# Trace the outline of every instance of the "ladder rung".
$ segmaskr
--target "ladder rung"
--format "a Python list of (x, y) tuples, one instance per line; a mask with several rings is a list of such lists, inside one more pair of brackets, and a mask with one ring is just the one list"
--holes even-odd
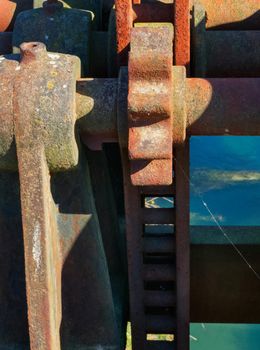
[(174, 334), (176, 329), (176, 320), (174, 316), (170, 315), (146, 315), (146, 333), (155, 334)]
[(171, 253), (171, 254), (175, 253), (175, 242), (173, 238), (173, 236), (164, 236), (154, 237), (148, 236), (150, 237), (144, 237), (143, 244), (143, 249), (144, 253)]
[(161, 282), (166, 281), (174, 281), (176, 273), (175, 272), (175, 266), (172, 264), (144, 264), (143, 267), (144, 280), (147, 282), (152, 281), (157, 281)]
[(147, 289), (144, 293), (144, 300), (145, 306), (154, 307), (171, 307), (175, 306), (176, 302), (176, 297), (174, 292), (172, 291), (147, 291)]
[(174, 224), (175, 222), (175, 209), (173, 208), (144, 208), (142, 209), (143, 219), (143, 223), (146, 224)]
[(147, 341), (145, 345), (145, 350), (174, 350), (176, 349), (174, 341)]

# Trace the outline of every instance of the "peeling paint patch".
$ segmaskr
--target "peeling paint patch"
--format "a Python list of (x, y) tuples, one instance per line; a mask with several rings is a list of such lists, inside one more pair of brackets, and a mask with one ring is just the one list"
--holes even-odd
[(54, 59), (59, 59), (60, 57), (60, 55), (52, 53), (48, 53), (48, 55), (51, 59), (56, 60)]
[(36, 265), (35, 272), (37, 274), (40, 268), (41, 262), (41, 253), (42, 255), (41, 248), (41, 233), (39, 221), (38, 223), (37, 221), (33, 232), (33, 247), (32, 251), (33, 257), (34, 260)]

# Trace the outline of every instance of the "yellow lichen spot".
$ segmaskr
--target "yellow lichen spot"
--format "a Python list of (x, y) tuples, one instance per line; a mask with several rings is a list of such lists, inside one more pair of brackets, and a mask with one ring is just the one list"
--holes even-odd
[(47, 86), (48, 89), (51, 90), (54, 88), (54, 81), (48, 81)]
[(55, 71), (51, 71), (51, 76), (53, 76), (53, 77), (58, 75), (59, 74)]

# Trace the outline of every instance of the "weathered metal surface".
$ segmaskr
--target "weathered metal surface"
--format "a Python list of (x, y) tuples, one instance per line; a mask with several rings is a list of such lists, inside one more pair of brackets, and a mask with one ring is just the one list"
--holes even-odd
[[(83, 9), (84, 10), (90, 11), (94, 14), (93, 23), (93, 28), (97, 29), (101, 29), (102, 27), (102, 10), (103, 0), (61, 0), (61, 2), (65, 8)], [(43, 6), (47, 2), (52, 3), (56, 3), (59, 1), (57, 0), (52, 1), (38, 0), (33, 0), (33, 4), (34, 8), (39, 8)]]
[(190, 0), (174, 0), (174, 29), (175, 33), (174, 38), (174, 56), (175, 60), (174, 61), (176, 65), (181, 65), (186, 67), (188, 73), (189, 73), (190, 57)]
[[(149, 349), (152, 343), (147, 339), (147, 335), (152, 330), (155, 323), (151, 323), (154, 319), (153, 312), (148, 310), (144, 303), (146, 292), (149, 292), (151, 287), (147, 284), (145, 271), (149, 271), (149, 268), (156, 268), (156, 264), (153, 260), (149, 262), (144, 262), (143, 247), (144, 236), (149, 239), (149, 234), (144, 230), (146, 221), (143, 216), (144, 198), (142, 192), (142, 188), (132, 185), (130, 179), (130, 163), (128, 158), (127, 143), (124, 136), (127, 135), (128, 129), (125, 117), (127, 110), (128, 81), (127, 72), (124, 68), (120, 72), (119, 83), (118, 118), (118, 125), (124, 174), (125, 203), (127, 236), (128, 264), (129, 280), (130, 302), (130, 314), (132, 330), (132, 343), (133, 349)], [(160, 316), (156, 316), (156, 324), (160, 326), (160, 331), (164, 332), (169, 330), (169, 325), (168, 321), (169, 317), (162, 308)], [(157, 275), (158, 281), (153, 281), (156, 285), (158, 290), (163, 289), (165, 272), (163, 264), (157, 266)], [(174, 211), (172, 208), (172, 222), (174, 222)], [(174, 288), (169, 289), (174, 298)], [(165, 298), (163, 292), (159, 298)], [(166, 345), (175, 346), (172, 342)], [(164, 210), (162, 209), (161, 215), (164, 216)], [(156, 193), (156, 187), (152, 188)], [(167, 191), (172, 187), (167, 187)], [(174, 268), (174, 263), (170, 269)], [(168, 274), (165, 278), (169, 279)], [(172, 327), (169, 331), (173, 332)], [(174, 239), (172, 235), (172, 244)]]
[[(145, 335), (144, 325), (145, 321), (142, 300), (143, 291), (142, 272), (140, 268), (142, 264), (141, 239), (140, 210), (136, 211), (136, 205), (138, 205), (138, 209), (140, 209), (141, 203), (137, 203), (139, 191), (138, 188), (131, 185), (129, 163), (126, 138), (122, 136), (127, 135), (128, 131), (126, 118), (127, 112), (128, 79), (127, 69), (121, 68), (119, 76), (119, 84), (118, 89), (120, 98), (117, 105), (118, 123), (121, 151), (122, 164), (124, 173), (124, 193), (126, 220), (127, 246), (128, 266), (130, 310), (130, 317), (132, 324), (132, 343), (133, 349), (144, 349)], [(133, 207), (136, 215), (129, 216), (128, 213), (133, 213)]]
[(193, 72), (194, 76), (205, 77), (259, 77), (260, 73), (260, 31), (246, 30), (216, 30), (212, 31), (206, 30), (207, 14), (201, 5), (194, 5), (194, 14), (193, 41), (192, 50)]
[[(118, 101), (118, 129), (123, 162), (125, 191), (125, 200), (127, 231), (129, 278), (130, 290), (130, 300), (133, 349), (150, 349), (155, 344), (147, 339), (147, 333), (170, 333), (175, 335), (180, 349), (188, 349), (189, 339), (189, 253), (182, 255), (182, 248), (187, 248), (189, 244), (188, 235), (188, 222), (189, 208), (185, 199), (188, 194), (189, 184), (183, 180), (179, 184), (179, 191), (177, 195), (180, 202), (178, 220), (179, 229), (175, 232), (179, 240), (175, 243), (180, 245), (176, 263), (179, 270), (177, 283), (181, 284), (177, 288), (179, 303), (186, 303), (184, 308), (180, 307), (177, 312), (177, 331), (174, 327), (174, 315), (168, 315), (160, 305), (165, 298), (163, 290), (165, 289), (164, 282), (174, 281), (174, 266), (169, 265), (168, 259), (174, 260), (170, 247), (175, 245), (173, 231), (168, 238), (170, 257), (166, 256), (165, 266), (160, 260), (160, 265), (156, 266), (156, 262), (161, 236), (157, 236), (157, 242), (154, 254), (143, 255), (143, 249), (147, 249), (147, 241), (150, 237), (148, 225), (158, 223), (175, 224), (174, 209), (159, 209), (158, 209), (154, 218), (154, 209), (142, 209), (145, 204), (145, 196), (153, 196), (165, 189), (164, 195), (173, 195), (174, 191), (173, 187), (150, 187), (150, 191), (130, 184), (131, 166), (127, 154), (127, 144), (125, 139), (127, 131), (127, 126), (123, 119), (123, 115), (126, 111), (127, 106), (123, 96), (127, 94), (126, 83), (127, 76), (122, 69), (119, 87), (120, 97)], [(133, 49), (141, 48), (140, 60), (135, 64), (136, 71), (131, 70), (131, 55), (129, 63), (129, 74), (137, 72), (132, 78), (142, 78), (144, 83), (149, 73), (149, 68), (143, 72), (140, 68), (143, 47), (148, 44), (139, 40), (130, 43), (137, 46)], [(156, 294), (157, 306), (152, 298), (153, 307), (157, 314), (156, 317), (147, 304), (143, 304), (143, 300), (148, 300), (145, 296), (149, 292), (149, 282), (153, 283), (155, 289), (162, 290), (160, 295)], [(183, 153), (183, 148), (177, 151), (178, 166), (182, 166), (186, 169), (188, 165), (187, 145)], [(179, 87), (175, 91), (175, 98), (178, 94), (183, 94), (185, 78), (181, 69), (177, 74)], [(166, 349), (172, 348), (177, 344), (170, 342), (164, 342), (161, 346)], [(130, 99), (130, 93), (133, 83), (130, 75), (129, 80), (128, 104)], [(174, 299), (175, 291), (171, 289), (166, 291), (167, 296), (171, 293), (170, 300)], [(174, 105), (176, 109), (183, 115), (183, 106)], [(176, 172), (180, 182), (183, 175), (178, 168)], [(142, 64), (146, 67), (152, 63), (143, 60)], [(183, 130), (185, 129), (182, 124), (182, 136), (176, 136), (183, 139)], [(161, 76), (162, 67), (156, 78)], [(142, 245), (145, 238), (146, 248)], [(168, 218), (168, 210), (172, 211)], [(172, 178), (172, 168), (169, 174)], [(185, 216), (183, 220), (180, 211)], [(163, 76), (168, 78), (168, 73)], [(147, 215), (150, 210), (152, 215)], [(140, 75), (137, 68), (141, 71)]]
[[(80, 68), (80, 63), (78, 58), (74, 56), (47, 53), (45, 45), (37, 42), (25, 43), (21, 45), (22, 55), (22, 59), (18, 69), (15, 83), (14, 104), (14, 114), (23, 116), (24, 122), (29, 124), (30, 118), (33, 118), (33, 128), (26, 130), (29, 143), (36, 139), (44, 144), (46, 157), (49, 166), (52, 171), (64, 169), (68, 169), (76, 165), (78, 160), (78, 150), (76, 145), (74, 128), (76, 119), (75, 98), (76, 93), (75, 88), (76, 80), (79, 76)], [(24, 99), (25, 94), (29, 94), (30, 99)]]
[[(61, 318), (61, 266), (55, 220), (55, 207), (49, 196), (50, 190), (48, 169), (44, 151), (44, 145), (41, 139), (41, 131), (33, 126), (34, 120), (31, 114), (31, 109), (25, 101), (24, 105), (19, 95), (24, 91), (23, 82), (26, 74), (27, 78), (26, 65), (30, 65), (31, 72), (36, 69), (29, 63), (38, 60), (39, 67), (44, 50), (43, 46), (33, 44), (21, 47), (23, 58), (21, 62), (23, 66), (15, 85), (16, 103), (14, 113), (16, 142), (21, 192), (21, 197), (24, 241), (27, 297), (28, 307), (28, 316), (30, 336), (30, 349), (60, 349), (60, 343), (59, 330)], [(27, 91), (30, 95), (32, 91), (29, 85)]]
[[(176, 115), (173, 122), (180, 121), (179, 133), (184, 141), (184, 125), (180, 115), (185, 116), (184, 112), (186, 108), (187, 118), (187, 135), (194, 135), (259, 135), (259, 109), (260, 109), (258, 96), (260, 87), (260, 79), (254, 78), (205, 79), (191, 78), (185, 80), (186, 88), (183, 92), (183, 71), (179, 68), (173, 70), (174, 76), (181, 75), (179, 82), (175, 79), (174, 91), (178, 94), (183, 93), (185, 97), (185, 105), (179, 104)], [(123, 96), (117, 93), (117, 79), (80, 79), (77, 83), (77, 88), (73, 93), (77, 101), (71, 98), (70, 103), (75, 105), (79, 129), (84, 142), (94, 148), (100, 148), (102, 143), (110, 141), (117, 142), (120, 136), (127, 145), (128, 134), (119, 136), (116, 124), (118, 117), (115, 106), (117, 102), (122, 103)], [(15, 152), (12, 148), (14, 144), (14, 135), (12, 125), (9, 119), (2, 114), (3, 118), (1, 133), (1, 152), (0, 165), (2, 169), (15, 169), (16, 163)], [(3, 57), (0, 59), (2, 70), (1, 79), (3, 100), (2, 105), (6, 110), (7, 115), (11, 114), (12, 105), (11, 98), (12, 74), (20, 72), (16, 62)], [(60, 62), (56, 54), (50, 54), (48, 63), (50, 78), (56, 74), (55, 61)], [(177, 137), (174, 126), (172, 138), (176, 141)], [(5, 65), (12, 67), (5, 73)], [(176, 97), (174, 103), (182, 101)], [(55, 87), (50, 96), (56, 93)], [(9, 91), (7, 85), (11, 83)], [(57, 58), (53, 62), (52, 57)], [(127, 102), (127, 97), (123, 103)]]
[(128, 52), (130, 48), (129, 44), (131, 39), (131, 30), (135, 22), (169, 22), (173, 23), (173, 8), (172, 4), (166, 4), (161, 2), (149, 3), (142, 3), (139, 1), (135, 3), (131, 0), (115, 0), (116, 10), (116, 19), (117, 41), (117, 46), (118, 62), (119, 66), (127, 65), (128, 61)]
[(163, 28), (136, 28), (132, 30), (131, 49), (129, 56), (129, 83), (128, 106), (129, 138), (129, 157), (131, 161), (131, 180), (134, 185), (164, 185), (171, 184), (172, 178), (172, 133), (173, 113), (172, 96), (173, 92), (172, 57), (172, 47), (173, 33), (170, 28), (165, 27)]
[(186, 127), (187, 121), (186, 108), (186, 72), (185, 67), (181, 66), (172, 66), (173, 78), (172, 96), (173, 110), (173, 125), (172, 129), (173, 137), (173, 141), (174, 145), (178, 145), (183, 143), (186, 138)]
[[(59, 6), (58, 7), (56, 2), (53, 4), (48, 4), (43, 8), (22, 12), (17, 18), (15, 24), (13, 34), (13, 48), (14, 52), (19, 52), (19, 47), (21, 43), (26, 42), (37, 41), (45, 43), (48, 51), (76, 55), (82, 60), (82, 72), (85, 77), (89, 72), (89, 66), (90, 62), (89, 58), (90, 42), (91, 26), (92, 16), (91, 12), (75, 9), (70, 9)], [(50, 7), (54, 10), (49, 13), (48, 9)]]
[(39, 145), (31, 142), (26, 145), (28, 137), (24, 132), (24, 123), (20, 122), (18, 117), (15, 124), (16, 134), (16, 140), (20, 182), (25, 258), (26, 284), (28, 311), (28, 317), (30, 337), (30, 346), (31, 350), (39, 349), (44, 350), (60, 349), (60, 338), (59, 331), (61, 319), (61, 261), (55, 216), (55, 207), (50, 195), (49, 174), (45, 157), (43, 145)]
[(10, 24), (12, 20), (16, 7), (16, 3), (8, 0), (0, 0), (0, 32), (2, 32), (6, 31)]
[[(55, 214), (56, 209), (50, 193), (50, 181), (47, 163), (54, 169), (65, 169), (69, 168), (77, 163), (77, 154), (74, 136), (74, 124), (75, 112), (70, 98), (75, 92), (75, 83), (78, 71), (78, 61), (73, 57), (50, 57), (47, 53), (45, 46), (39, 43), (24, 43), (21, 47), (21, 60), (14, 84), (14, 126), (21, 193), (21, 200), (25, 257), (26, 285), (28, 308), (28, 317), (31, 349), (60, 349), (60, 338), (59, 331), (61, 319), (61, 258)], [(67, 102), (65, 119), (62, 109)], [(24, 93), (29, 94), (30, 99), (24, 99)], [(60, 106), (60, 98), (65, 98)], [(45, 69), (41, 70), (44, 64)]]
[[(226, 11), (229, 1), (209, 3), (205, 0), (208, 22), (198, 20), (203, 36), (195, 38), (197, 56), (200, 60), (202, 75), (213, 76), (246, 76), (246, 79), (186, 79), (183, 68), (177, 67), (171, 73), (173, 77), (171, 86), (166, 85), (171, 94), (168, 103), (172, 104), (173, 124), (168, 131), (168, 138), (159, 142), (153, 132), (145, 132), (146, 140), (149, 144), (154, 139), (163, 151), (186, 140), (185, 145), (174, 149), (175, 165), (174, 186), (135, 188), (130, 182), (130, 167), (127, 151), (127, 75), (122, 71), (117, 94), (117, 80), (82, 80), (71, 86), (69, 104), (80, 119), (76, 127), (85, 143), (94, 147), (102, 147), (103, 142), (120, 140), (124, 165), (128, 235), (128, 256), (129, 260), (131, 313), (134, 349), (172, 348), (177, 345), (178, 349), (189, 349), (189, 278), (188, 201), (188, 182), (183, 174), (183, 169), (188, 175), (188, 142), (186, 134), (186, 109), (187, 113), (187, 135), (214, 135), (231, 134), (256, 135), (260, 133), (259, 118), (259, 79), (248, 79), (248, 76), (259, 77), (259, 33), (251, 29), (259, 29), (257, 22), (259, 8), (254, 12), (257, 1), (248, 1), (248, 6), (235, 0), (230, 6), (230, 11)], [(118, 281), (113, 274), (118, 267), (111, 258), (107, 269), (97, 221), (91, 228), (97, 232), (94, 240), (79, 240), (91, 220), (89, 215), (81, 217), (82, 209), (75, 194), (80, 190), (73, 175), (72, 195), (59, 202), (64, 211), (56, 224), (57, 209), (52, 198), (47, 164), (51, 167), (57, 150), (49, 151), (54, 140), (53, 134), (49, 139), (48, 130), (41, 133), (45, 111), (41, 114), (36, 113), (36, 119), (27, 117), (28, 130), (23, 130), (21, 120), (15, 119), (16, 138), (22, 194), (22, 210), (26, 253), (27, 285), (41, 283), (41, 293), (27, 292), (28, 298), (42, 307), (42, 300), (55, 306), (47, 308), (47, 318), (36, 315), (29, 302), (29, 324), (45, 323), (39, 330), (31, 327), (31, 345), (33, 349), (41, 349), (37, 342), (43, 334), (42, 349), (59, 349), (59, 335), (61, 266), (65, 267), (63, 290), (63, 323), (61, 327), (63, 346), (69, 349), (73, 346), (104, 346), (97, 343), (98, 338), (115, 348), (124, 346), (123, 328), (119, 326), (123, 319), (121, 305), (116, 304), (115, 292)], [(23, 66), (12, 61), (10, 68), (14, 74), (12, 83), (8, 71), (9, 67), (0, 62), (3, 72), (1, 83), (3, 88), (2, 105), (8, 101), (3, 115), (1, 145), (2, 149), (1, 166), (6, 169), (16, 165), (12, 111), (13, 106), (25, 106), (23, 114), (34, 115), (29, 103), (10, 97), (13, 93), (13, 83), (18, 97), (23, 95), (18, 91), (20, 75), (27, 73), (30, 88), (41, 85), (46, 78), (32, 75), (38, 68), (32, 71), (26, 70), (26, 57)], [(173, 5), (145, 4), (135, 1), (121, 3), (121, 9), (127, 16), (121, 17), (119, 29), (123, 35), (119, 42), (121, 62), (127, 63), (127, 54), (130, 38), (130, 32), (134, 22), (156, 20), (156, 14), (170, 22), (174, 12), (168, 11)], [(188, 1), (175, 1), (175, 62), (189, 67), (189, 14)], [(146, 52), (137, 52), (134, 70), (130, 59), (129, 98), (137, 80), (139, 90), (154, 81), (154, 90), (158, 89), (158, 74), (150, 75), (155, 61), (153, 56), (145, 57)], [(36, 221), (40, 222), (40, 231), (45, 235), (41, 247), (44, 254), (43, 265), (47, 266), (46, 275), (39, 281), (29, 281), (35, 270), (35, 263), (29, 255), (35, 242), (33, 236)], [(132, 142), (133, 158), (147, 157), (152, 169), (157, 168), (157, 177), (161, 182), (163, 165), (157, 161), (158, 153), (156, 149), (142, 148), (142, 142)], [(206, 315), (208, 321), (225, 319), (229, 309), (231, 316), (234, 309), (217, 308), (221, 300), (216, 303), (215, 313), (195, 298), (196, 309), (193, 317), (199, 321)], [(177, 207), (166, 210), (143, 208), (145, 196), (159, 194), (175, 196)], [(56, 124), (63, 123), (66, 95), (62, 101), (62, 109), (56, 108), (59, 100), (42, 90), (31, 93), (27, 93), (47, 101), (47, 107), (55, 106), (53, 114), (60, 116)], [(154, 237), (149, 231), (151, 225), (164, 223), (171, 227), (175, 223), (175, 235)], [(165, 342), (158, 344), (147, 340), (147, 332), (167, 332), (174, 334), (176, 342)], [(106, 234), (110, 228), (103, 222), (112, 218), (104, 216), (101, 221), (101, 228), (108, 256), (114, 255)], [(103, 48), (105, 32), (96, 32), (92, 37), (98, 38), (93, 47), (93, 56)], [(213, 262), (200, 281), (202, 285), (215, 267), (214, 250), (209, 249)], [(89, 259), (83, 274), (75, 268), (81, 263), (85, 253)], [(96, 270), (90, 266), (97, 256), (103, 261)], [(48, 292), (46, 297), (42, 291), (58, 284), (57, 292)], [(98, 318), (92, 306), (97, 304), (101, 305), (99, 311), (104, 317)], [(94, 207), (91, 191), (85, 196), (79, 198), (84, 203), (90, 198)], [(97, 288), (86, 295), (82, 295), (82, 289), (91, 290), (92, 281)], [(99, 171), (92, 166), (92, 179), (98, 179)], [(62, 237), (53, 241), (49, 250), (48, 239), (59, 236), (61, 231)], [(102, 68), (107, 60), (105, 53), (99, 62)], [(105, 210), (99, 197), (99, 216)], [(168, 258), (162, 262), (160, 255), (163, 249)], [(240, 310), (238, 321), (244, 320), (245, 312)], [(202, 270), (198, 256), (203, 249), (193, 257)], [(204, 299), (214, 300), (208, 289)], [(137, 136), (144, 136), (139, 125), (136, 129)], [(219, 294), (224, 298), (227, 291), (226, 285)], [(153, 91), (154, 106), (159, 95)], [(65, 160), (66, 166), (60, 166), (68, 169), (73, 165)], [(41, 38), (46, 42), (50, 39), (48, 33)], [(170, 281), (176, 283), (176, 288), (165, 284)], [(147, 179), (146, 174), (138, 184), (144, 184)], [(52, 16), (52, 6), (47, 10), (48, 16)], [(208, 284), (216, 289), (216, 280)], [(48, 80), (47, 84), (51, 91), (55, 90)], [(50, 262), (52, 258), (56, 262), (54, 269)], [(238, 266), (236, 272), (237, 277), (242, 269)], [(62, 180), (59, 189), (60, 194), (64, 184)], [(100, 186), (99, 190), (104, 192), (106, 186)], [(48, 228), (45, 220), (53, 222)], [(74, 135), (70, 128), (70, 142)], [(83, 59), (88, 63), (89, 58), (87, 54)], [(225, 28), (237, 31), (219, 31)], [(245, 278), (245, 283), (251, 285), (251, 281)], [(84, 328), (86, 324), (90, 325), (86, 333)], [(83, 167), (77, 174), (79, 178), (82, 173)], [(172, 153), (167, 154), (168, 159), (172, 159)], [(97, 295), (97, 290), (107, 291)], [(50, 275), (51, 267), (56, 272)], [(206, 28), (216, 30), (206, 32)], [(28, 189), (33, 183), (33, 191)], [(41, 156), (35, 159), (36, 152)], [(201, 299), (201, 293), (195, 295)], [(172, 48), (172, 41), (167, 48)], [(71, 289), (76, 293), (71, 296)], [(58, 46), (66, 41), (61, 40)], [(137, 126), (140, 121), (134, 120)], [(69, 217), (72, 210), (73, 218)], [(104, 172), (100, 178), (104, 179)], [(255, 262), (254, 252), (252, 258)]]
[(19, 68), (19, 64), (15, 61), (8, 60), (2, 56), (0, 58), (0, 71), (1, 75), (0, 82), (0, 87), (1, 91), (0, 98), (1, 111), (0, 116), (0, 121), (1, 125), (0, 132), (0, 164), (1, 168), (8, 169), (15, 169), (17, 160), (16, 161), (16, 156), (14, 142), (14, 126), (13, 122), (14, 104), (14, 92), (15, 76)]
[(130, 40), (131, 30), (133, 23), (132, 0), (115, 0), (116, 16), (117, 45), (118, 62), (119, 66), (127, 65), (128, 59), (128, 55)]
[(207, 15), (206, 27), (209, 29), (245, 30), (260, 29), (259, 25), (260, 17), (260, 7), (259, 0), (248, 0), (244, 1), (236, 0), (195, 0), (193, 4), (201, 3), (204, 7), (206, 11)]
[[(61, 170), (72, 168), (77, 160), (75, 149), (74, 130), (76, 111), (75, 99), (76, 89), (76, 79), (79, 75), (79, 61), (75, 57), (56, 54), (48, 54), (43, 43), (26, 43), (21, 46), (22, 58), (20, 65), (17, 61), (2, 59), (1, 63), (3, 91), (9, 94), (7, 98), (9, 114), (5, 115), (7, 123), (1, 123), (4, 141), (6, 138), (5, 129), (9, 135), (14, 134), (17, 149), (21, 194), (26, 276), (27, 299), (31, 349), (60, 349), (60, 327), (63, 346), (69, 349), (73, 346), (107, 346), (113, 348), (123, 348), (125, 343), (125, 288), (117, 272), (107, 266), (97, 218), (88, 170), (82, 164), (77, 172), (50, 176), (49, 167), (53, 170)], [(6, 148), (3, 143), (3, 154), (9, 148), (11, 140)], [(61, 313), (61, 299), (63, 299), (63, 310)], [(117, 270), (123, 265), (117, 263)], [(23, 98), (29, 93), (30, 99)], [(88, 293), (81, 293), (85, 288)], [(7, 102), (3, 101), (1, 109)], [(60, 108), (64, 108), (65, 116)], [(56, 192), (53, 199), (52, 191)]]
[[(186, 132), (188, 136), (197, 135), (242, 135), (255, 136), (260, 134), (260, 122), (259, 118), (260, 102), (258, 96), (260, 88), (260, 78), (229, 78), (209, 79), (189, 78), (185, 80), (186, 89), (183, 92), (183, 80), (179, 79), (180, 87), (176, 83), (173, 90), (182, 93), (185, 97), (185, 101), (176, 98), (173, 103), (178, 103), (179, 112), (174, 115), (173, 126), (173, 139), (176, 140), (175, 127), (175, 120), (180, 122), (178, 135), (184, 137), (183, 128), (186, 114), (187, 118)], [(103, 81), (99, 79), (89, 82), (83, 79), (78, 83), (81, 87), (77, 95), (78, 101), (78, 108), (85, 107), (77, 113), (80, 118), (80, 128), (82, 128), (82, 139), (87, 145), (91, 139), (98, 140), (99, 145), (107, 141), (118, 142), (119, 136), (127, 144), (128, 138), (127, 134), (119, 135), (116, 126), (116, 121), (119, 117), (113, 107), (117, 100), (122, 102), (123, 96), (114, 93), (110, 88), (113, 80), (109, 83), (110, 80), (104, 80), (104, 91), (99, 84)], [(182, 71), (176, 67), (173, 70), (174, 77)], [(91, 97), (98, 96), (97, 102), (92, 109), (93, 101)], [(102, 105), (106, 98), (107, 93), (110, 95), (105, 108)], [(180, 118), (178, 113), (182, 113), (183, 120)], [(88, 91), (89, 96), (86, 95), (83, 91)], [(91, 91), (92, 86), (96, 91)], [(90, 109), (86, 106), (90, 103)], [(106, 111), (105, 115), (102, 110)]]
[(77, 81), (76, 107), (77, 113), (78, 125), (82, 138), (86, 141), (88, 148), (95, 150), (101, 150), (103, 142), (114, 142), (117, 138), (117, 120), (116, 116), (117, 90), (117, 79), (93, 79), (85, 80), (82, 79)]

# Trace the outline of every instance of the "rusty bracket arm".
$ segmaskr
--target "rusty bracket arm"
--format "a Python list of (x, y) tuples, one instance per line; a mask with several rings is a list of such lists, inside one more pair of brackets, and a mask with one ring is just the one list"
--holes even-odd
[[(15, 140), (21, 191), (21, 201), (25, 259), (27, 301), (28, 305), (28, 317), (30, 337), (30, 348), (36, 350), (47, 350), (60, 349), (60, 336), (59, 331), (61, 319), (61, 270), (63, 259), (58, 233), (56, 216), (57, 212), (51, 193), (49, 168), (53, 171), (71, 168), (77, 164), (78, 158), (78, 151), (74, 135), (74, 126), (76, 118), (75, 99), (75, 89), (76, 79), (79, 75), (80, 62), (76, 57), (47, 53), (45, 45), (38, 43), (24, 43), (21, 47), (21, 60), (19, 65), (17, 61), (1, 60), (0, 68), (4, 73), (1, 80), (3, 95), (8, 103), (1, 118), (4, 122), (2, 128), (1, 137), (11, 132), (15, 136)], [(14, 143), (9, 138), (2, 145), (1, 153)]]

